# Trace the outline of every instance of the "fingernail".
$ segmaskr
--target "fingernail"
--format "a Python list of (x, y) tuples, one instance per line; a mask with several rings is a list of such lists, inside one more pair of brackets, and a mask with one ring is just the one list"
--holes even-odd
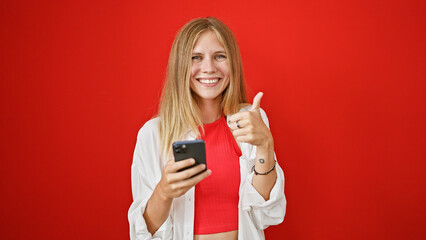
[(206, 166), (205, 164), (201, 164), (203, 170), (204, 168), (205, 170)]
[(210, 173), (212, 173), (210, 169), (208, 171), (207, 169), (207, 174), (210, 175), (212, 174)]

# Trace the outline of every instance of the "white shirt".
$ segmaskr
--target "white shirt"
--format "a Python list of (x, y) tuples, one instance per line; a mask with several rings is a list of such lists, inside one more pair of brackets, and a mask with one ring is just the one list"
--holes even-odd
[[(130, 226), (130, 240), (156, 239), (193, 240), (194, 218), (194, 187), (189, 190), (183, 195), (174, 199), (171, 208), (168, 218), (153, 235), (149, 234), (143, 215), (147, 202), (161, 178), (165, 161), (160, 159), (159, 144), (159, 134), (158, 130), (159, 122), (159, 118), (154, 118), (145, 123), (138, 133), (132, 166), (131, 167), (133, 202), (128, 212), (128, 218)], [(265, 201), (264, 199), (252, 185), (253, 172), (251, 172), (256, 156), (256, 147), (247, 143), (240, 143), (242, 155), (239, 160), (241, 179), (239, 190), (239, 204), (238, 239), (245, 240), (258, 240), (265, 239), (263, 230), (271, 225), (277, 225), (283, 221), (286, 210), (286, 201), (284, 193), (284, 174), (277, 161), (276, 169), (277, 178), (274, 186), (271, 191), (269, 200)], [(265, 113), (261, 108), (261, 115), (264, 122), (269, 128), (269, 123)], [(183, 140), (194, 140), (196, 136), (191, 131)], [(251, 108), (247, 106), (240, 111), (245, 111)]]

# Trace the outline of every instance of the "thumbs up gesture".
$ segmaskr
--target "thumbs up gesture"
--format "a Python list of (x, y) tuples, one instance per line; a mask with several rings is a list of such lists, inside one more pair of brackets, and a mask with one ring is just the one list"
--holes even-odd
[(250, 143), (251, 144), (260, 147), (264, 147), (273, 148), (273, 140), (272, 135), (269, 129), (265, 124), (262, 119), (260, 111), (260, 105), (263, 94), (264, 93), (260, 92), (254, 97), (252, 108), (248, 111), (240, 112), (235, 114), (231, 116), (228, 122), (230, 123), (230, 128), (236, 140), (240, 142)]
[(250, 111), (257, 111), (260, 115), (260, 107), (261, 99), (263, 96), (263, 92), (259, 92), (254, 98), (253, 100), (253, 104), (252, 107)]

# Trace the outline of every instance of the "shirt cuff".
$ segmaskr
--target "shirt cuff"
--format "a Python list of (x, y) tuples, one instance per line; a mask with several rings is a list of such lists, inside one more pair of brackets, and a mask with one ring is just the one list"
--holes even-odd
[(244, 196), (242, 199), (242, 209), (246, 211), (251, 210), (251, 208), (266, 208), (275, 204), (279, 201), (284, 197), (284, 178), (283, 173), (280, 167), (277, 162), (276, 168), (277, 174), (277, 178), (273, 187), (270, 193), (270, 198), (266, 201), (258, 191), (254, 187), (252, 184), (254, 173), (255, 172), (251, 172), (247, 177), (244, 184), (243, 188)]
[(167, 219), (153, 235), (148, 231), (147, 226), (147, 225), (143, 216), (147, 203), (149, 199), (143, 199), (137, 207), (137, 216), (135, 220), (135, 231), (136, 239), (167, 239), (171, 237), (171, 232), (172, 224), (170, 216), (169, 215)]

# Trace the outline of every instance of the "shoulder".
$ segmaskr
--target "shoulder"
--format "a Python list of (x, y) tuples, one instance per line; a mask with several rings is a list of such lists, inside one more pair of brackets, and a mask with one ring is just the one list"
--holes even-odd
[(138, 133), (138, 134), (137, 138), (141, 140), (154, 137), (154, 138), (158, 137), (159, 131), (160, 118), (158, 117), (148, 120), (143, 126), (142, 126)]
[[(159, 127), (158, 129), (160, 123), (159, 118), (154, 118), (147, 121), (141, 128), (138, 133), (137, 138), (134, 154), (133, 163), (135, 166), (139, 166), (139, 171), (144, 172), (147, 170), (152, 171), (156, 171), (157, 167), (161, 168), (161, 164), (159, 154)], [(161, 171), (159, 174), (161, 175)]]

